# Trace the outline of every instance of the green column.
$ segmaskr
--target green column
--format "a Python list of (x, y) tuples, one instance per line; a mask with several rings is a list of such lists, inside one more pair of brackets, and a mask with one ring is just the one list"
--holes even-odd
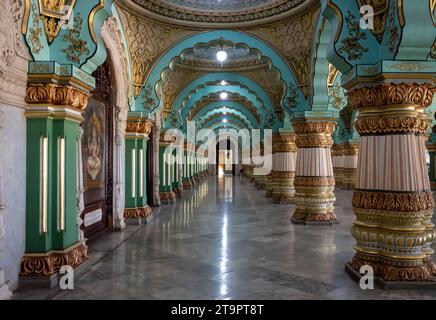
[(74, 268), (87, 259), (87, 247), (79, 240), (77, 220), (77, 143), (80, 124), (83, 120), (82, 113), (86, 108), (90, 87), (77, 80), (77, 84), (59, 85), (46, 78), (43, 84), (31, 83), (38, 80), (30, 80), (28, 86), (26, 100), (29, 106), (25, 114), (27, 119), (26, 210), (26, 251), (21, 262), (21, 276), (44, 277), (50, 286), (55, 285), (55, 276), (63, 265), (68, 265)]
[(124, 218), (148, 218), (152, 215), (152, 211), (147, 202), (147, 175), (146, 171), (147, 165), (147, 144), (152, 127), (151, 122), (145, 118), (141, 117), (134, 112), (130, 112), (127, 124), (125, 161), (125, 174), (126, 178), (125, 195), (125, 205)]

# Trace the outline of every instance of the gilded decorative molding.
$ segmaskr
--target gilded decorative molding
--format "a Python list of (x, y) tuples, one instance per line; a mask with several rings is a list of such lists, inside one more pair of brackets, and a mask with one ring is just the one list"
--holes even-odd
[(152, 131), (153, 125), (151, 121), (147, 119), (141, 118), (128, 118), (127, 122), (126, 131), (128, 133), (134, 133), (146, 135), (148, 137)]
[(348, 96), (349, 104), (356, 109), (362, 108), (375, 107), (380, 107), (390, 105), (407, 105), (416, 106), (423, 108), (430, 106), (432, 103), (434, 94), (436, 91), (436, 87), (429, 83), (420, 84), (416, 83), (386, 83), (373, 87), (362, 87), (353, 89), (348, 92)]
[(426, 134), (428, 130), (429, 124), (430, 122), (428, 118), (424, 118), (409, 116), (379, 116), (375, 115), (372, 117), (359, 117), (355, 123), (355, 127), (357, 131), (360, 135), (387, 134), (398, 134), (405, 133)]
[(296, 176), (294, 180), (294, 185), (297, 186), (313, 186), (317, 187), (328, 186), (333, 186), (335, 185), (335, 181), (334, 177), (317, 177), (319, 176), (313, 177), (308, 177)]
[(39, 0), (39, 4), (40, 14), (42, 17), (48, 42), (51, 43), (57, 36), (60, 30), (63, 23), (67, 22), (70, 16), (73, 11), (76, 0)]
[(358, 60), (363, 56), (363, 53), (368, 51), (368, 48), (364, 47), (359, 41), (366, 39), (366, 34), (360, 28), (359, 21), (354, 14), (349, 10), (345, 19), (347, 26), (349, 36), (341, 40), (342, 46), (338, 49), (339, 53), (343, 53), (347, 54), (347, 57), (349, 61)]
[(34, 105), (63, 106), (68, 106), (76, 109), (80, 111), (84, 111), (87, 106), (89, 95), (90, 94), (74, 87), (70, 86), (65, 86), (53, 84), (28, 84), (25, 101), (29, 104)]
[(74, 268), (78, 266), (88, 259), (87, 245), (81, 243), (61, 252), (55, 250), (45, 254), (36, 254), (26, 253), (22, 259), (21, 264), (21, 269), (20, 276), (50, 276), (59, 272), (61, 267), (65, 265), (68, 265)]
[(408, 193), (373, 191), (368, 191), (356, 190), (354, 193), (352, 203), (354, 208), (377, 210), (397, 212), (396, 213), (406, 212), (415, 213), (434, 208), (434, 200), (431, 192), (412, 193)]
[(357, 271), (361, 269), (362, 266), (371, 266), (374, 271), (374, 275), (388, 281), (433, 281), (433, 279), (436, 275), (435, 267), (430, 259), (425, 259), (422, 265), (411, 267), (397, 266), (386, 263), (386, 261), (380, 261), (381, 259), (377, 256), (357, 254), (348, 265), (353, 269)]
[(336, 124), (334, 121), (313, 121), (297, 120), (293, 122), (293, 126), (297, 134), (296, 143), (298, 148), (330, 148), (333, 144), (332, 134), (334, 131)]
[(329, 63), (329, 71), (327, 79), (327, 87), (330, 88), (334, 85), (335, 82), (337, 77), (340, 73), (338, 69), (333, 65)]
[(134, 218), (138, 219), (141, 218), (147, 218), (151, 216), (152, 215), (152, 211), (151, 207), (147, 206), (143, 208), (125, 208), (124, 211), (124, 217), (125, 219)]
[(68, 47), (62, 50), (66, 55), (68, 60), (73, 62), (79, 64), (82, 58), (90, 53), (90, 51), (85, 40), (81, 39), (81, 33), (83, 25), (83, 19), (79, 13), (77, 13), (74, 18), (74, 22), (73, 27), (69, 28), (67, 33), (62, 37), (62, 41), (70, 43)]
[(296, 142), (296, 135), (294, 134), (273, 134), (273, 148), (272, 148), (274, 153), (281, 152), (296, 152), (297, 150), (295, 142)]

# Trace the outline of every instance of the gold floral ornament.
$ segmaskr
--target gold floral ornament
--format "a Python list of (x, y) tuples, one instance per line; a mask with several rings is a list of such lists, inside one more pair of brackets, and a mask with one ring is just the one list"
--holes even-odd
[(71, 16), (76, 0), (39, 0), (40, 13), (42, 17), (48, 41), (50, 44), (56, 38), (63, 24), (68, 22)]
[(28, 40), (31, 46), (31, 50), (33, 54), (39, 54), (40, 52), (43, 48), (43, 46), (41, 42), (40, 37), (42, 33), (42, 29), (40, 26), (41, 18), (39, 14), (38, 13), (38, 9), (36, 3), (33, 3), (31, 8), (32, 14), (32, 21), (33, 19), (32, 25), (29, 29), (29, 36)]
[(360, 41), (366, 39), (366, 34), (360, 29), (360, 25), (355, 15), (348, 11), (347, 17), (345, 19), (348, 31), (349, 36), (341, 40), (342, 44), (338, 51), (341, 53), (346, 53), (348, 57), (348, 60), (358, 60), (362, 57), (363, 53), (368, 51), (368, 48), (363, 47)]
[(68, 33), (63, 36), (62, 41), (67, 41), (71, 44), (67, 48), (62, 50), (67, 56), (68, 60), (73, 62), (79, 64), (81, 59), (83, 55), (87, 55), (91, 52), (87, 47), (87, 41), (80, 38), (81, 32), (82, 30), (83, 20), (79, 12), (74, 18), (74, 22), (73, 27), (68, 29)]

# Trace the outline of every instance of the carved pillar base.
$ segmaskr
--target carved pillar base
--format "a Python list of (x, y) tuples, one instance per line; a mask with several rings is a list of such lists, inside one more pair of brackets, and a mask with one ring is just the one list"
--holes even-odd
[(347, 142), (343, 144), (342, 155), (343, 153), (342, 184), (342, 188), (350, 190), (355, 188), (357, 173), (357, 168), (359, 148), (359, 144), (357, 143)]
[(173, 190), (173, 191), (175, 194), (177, 199), (180, 199), (182, 196), (182, 191), (180, 187), (178, 187)]
[(294, 182), (294, 177), (295, 173), (288, 171), (273, 171), (272, 176), (273, 181), (273, 185), (272, 202), (278, 204), (292, 204), (294, 197), (295, 193)]
[(68, 265), (75, 269), (85, 262), (88, 258), (88, 247), (83, 243), (77, 243), (77, 244), (65, 250), (59, 251), (53, 251), (46, 253), (26, 253), (23, 257), (21, 263), (20, 281), (25, 282), (31, 277), (33, 282), (38, 278), (42, 284), (47, 285), (50, 287), (57, 285), (57, 276), (62, 266)]
[(335, 122), (329, 121), (318, 121), (300, 120), (293, 123), (297, 133), (297, 137), (296, 142), (298, 149), (294, 186), (296, 190), (294, 200), (296, 207), (291, 222), (298, 224), (320, 224), (331, 225), (338, 222), (334, 213), (334, 203), (336, 199), (334, 193), (335, 181), (333, 175), (333, 171), (331, 151), (331, 147), (333, 143), (332, 136), (335, 126)]
[(255, 180), (255, 187), (260, 190), (266, 190), (267, 178), (265, 175), (259, 175), (261, 176), (257, 176), (257, 178)]
[(278, 133), (273, 135), (273, 170), (271, 174), (273, 192), (271, 196), (273, 203), (282, 204), (288, 204), (293, 203), (293, 199), (295, 192), (294, 185), (295, 167), (296, 153), (297, 149), (295, 143), (296, 136), (293, 134)]
[(341, 144), (334, 144), (332, 148), (332, 160), (333, 170), (336, 188), (342, 188), (343, 186), (343, 172), (344, 162), (343, 149), (343, 145)]
[(141, 208), (125, 208), (124, 213), (124, 217), (125, 219), (134, 218), (139, 219), (141, 218), (145, 219), (150, 217), (151, 215), (152, 217), (152, 209), (148, 206)]
[(353, 190), (355, 187), (357, 172), (357, 168), (343, 168), (342, 183), (341, 188), (347, 190)]
[(432, 84), (400, 83), (383, 83), (374, 87), (356, 88), (349, 91), (349, 103), (359, 111), (355, 126), (360, 136), (360, 156), (358, 160), (358, 172), (352, 204), (356, 219), (352, 228), (352, 236), (357, 241), (354, 247), (356, 254), (346, 267), (358, 273), (361, 265), (368, 265), (374, 268), (374, 276), (388, 283), (427, 285), (432, 282), (436, 285), (436, 269), (430, 258), (434, 252), (430, 246), (436, 235), (432, 221), (433, 211), (435, 206), (425, 159), (425, 138), (428, 129), (429, 119), (424, 111), (432, 102), (435, 89)]
[(189, 180), (185, 180), (187, 181), (183, 181), (183, 189), (186, 190), (192, 190), (193, 188), (192, 182)]
[(295, 210), (291, 221), (296, 224), (322, 224), (331, 225), (338, 222), (334, 212), (334, 203), (336, 199), (334, 193), (334, 178), (308, 177), (296, 177), (294, 183), (296, 190), (294, 202), (297, 208)]
[(174, 203), (176, 200), (176, 194), (173, 192), (161, 192), (160, 195), (160, 199), (162, 203)]
[(272, 197), (273, 189), (273, 181), (271, 175), (272, 174), (270, 174), (266, 176), (266, 196), (267, 198), (271, 198)]

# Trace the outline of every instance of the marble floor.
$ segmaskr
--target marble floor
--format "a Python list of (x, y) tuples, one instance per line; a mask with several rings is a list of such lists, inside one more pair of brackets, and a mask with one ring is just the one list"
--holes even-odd
[(226, 177), (218, 179), (211, 177), (191, 191), (184, 192), (183, 199), (172, 205), (167, 205), (154, 209), (155, 217), (151, 223), (139, 226), (131, 224), (125, 232), (109, 233), (90, 245), (90, 268), (75, 280), (75, 290), (22, 289), (14, 295), (14, 299), (436, 299), (436, 290), (361, 290), (356, 282), (352, 281), (344, 270), (344, 265), (353, 255), (352, 247), (354, 242), (349, 232), (354, 218), (351, 207), (351, 191), (337, 190), (336, 214), (341, 224), (333, 226), (313, 226), (291, 225), (290, 220), (293, 205), (274, 205), (264, 196), (265, 192), (258, 190), (243, 177)]

